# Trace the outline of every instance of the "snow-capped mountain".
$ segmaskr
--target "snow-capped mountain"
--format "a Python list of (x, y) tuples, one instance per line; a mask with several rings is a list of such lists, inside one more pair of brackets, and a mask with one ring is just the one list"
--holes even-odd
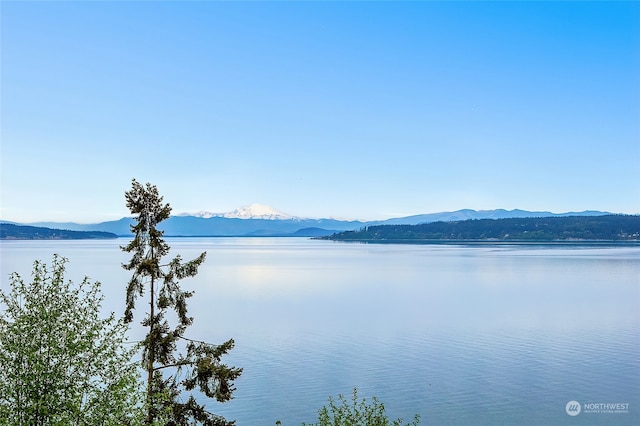
[(269, 206), (260, 204), (251, 204), (251, 205), (242, 207), (237, 209), (232, 212), (223, 214), (223, 217), (229, 218), (252, 219), (279, 220), (287, 220), (295, 218), (288, 214), (279, 211)]
[(214, 217), (234, 218), (243, 219), (283, 220), (300, 219), (293, 216), (279, 211), (269, 206), (255, 203), (250, 205), (241, 207), (231, 212), (223, 213), (215, 213), (202, 211), (195, 213), (183, 213), (179, 216), (191, 216), (204, 218), (206, 219)]

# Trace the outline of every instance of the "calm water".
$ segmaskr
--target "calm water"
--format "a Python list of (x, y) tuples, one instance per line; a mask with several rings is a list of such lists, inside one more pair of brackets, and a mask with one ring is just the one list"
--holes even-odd
[[(590, 248), (586, 247), (361, 245), (285, 238), (202, 238), (198, 239), (168, 239), (174, 251), (189, 259), (206, 250), (209, 255), (198, 276), (183, 282), (183, 288), (197, 290), (189, 305), (195, 320), (190, 337), (216, 342), (235, 337), (237, 346), (226, 361), (244, 368), (233, 402), (210, 405), (211, 410), (248, 426), (273, 425), (279, 418), (285, 426), (315, 421), (317, 412), (330, 395), (349, 394), (357, 386), (362, 397), (378, 396), (391, 416), (409, 420), (418, 412), (423, 425), (543, 425), (640, 424), (640, 248)], [(124, 288), (129, 276), (119, 265), (129, 258), (117, 248), (127, 241), (1, 242), (1, 288), (6, 291), (9, 273), (15, 271), (28, 278), (35, 258), (49, 263), (54, 252), (70, 258), (67, 277), (77, 282), (85, 275), (102, 282), (106, 309), (121, 313), (124, 307)], [(627, 413), (583, 412), (572, 418), (564, 408), (572, 399), (584, 404), (629, 403)], [(132, 331), (132, 339), (140, 335), (139, 329)]]

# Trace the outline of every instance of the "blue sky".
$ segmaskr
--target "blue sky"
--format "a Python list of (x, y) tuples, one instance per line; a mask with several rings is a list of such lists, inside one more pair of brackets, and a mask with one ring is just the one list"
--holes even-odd
[(123, 198), (132, 178), (156, 184), (176, 213), (201, 210), (224, 212), (252, 203), (264, 203), (296, 216), (377, 219), (459, 209), (515, 208), (561, 212), (594, 209), (625, 213), (640, 213), (640, 3), (616, 2), (23, 2), (1, 2), (1, 219), (22, 222), (45, 220), (95, 222), (128, 215)]

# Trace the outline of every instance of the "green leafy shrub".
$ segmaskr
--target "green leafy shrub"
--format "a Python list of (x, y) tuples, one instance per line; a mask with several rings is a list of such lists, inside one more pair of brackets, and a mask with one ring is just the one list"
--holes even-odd
[(0, 290), (0, 383), (0, 425), (39, 426), (78, 425), (140, 425), (144, 414), (140, 409), (143, 399), (136, 367), (130, 360), (136, 348), (126, 344), (126, 325), (112, 314), (105, 318), (100, 313), (102, 298), (100, 284), (85, 278), (78, 286), (64, 279), (66, 259), (56, 255), (50, 268), (39, 260), (35, 262), (31, 282), (26, 282), (16, 273), (10, 274), (10, 290), (6, 293)]
[(415, 415), (412, 423), (408, 423), (404, 424), (402, 419), (390, 420), (386, 414), (384, 404), (374, 396), (369, 404), (365, 398), (359, 400), (356, 387), (354, 387), (350, 402), (341, 393), (336, 400), (330, 396), (328, 405), (321, 408), (318, 414), (318, 422), (309, 424), (303, 422), (302, 426), (410, 426), (417, 426), (419, 423), (419, 414)]

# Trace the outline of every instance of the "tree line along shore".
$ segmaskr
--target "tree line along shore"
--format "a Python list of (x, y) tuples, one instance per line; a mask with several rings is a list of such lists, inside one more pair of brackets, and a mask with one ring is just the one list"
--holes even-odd
[(435, 222), (416, 225), (390, 225), (368, 226), (356, 231), (347, 231), (316, 239), (340, 241), (395, 242), (454, 242), (458, 241), (483, 242), (581, 242), (589, 241), (600, 242), (622, 242), (631, 243), (640, 241), (640, 215), (606, 215), (601, 216), (537, 217), (528, 218), (482, 219), (448, 222)]

